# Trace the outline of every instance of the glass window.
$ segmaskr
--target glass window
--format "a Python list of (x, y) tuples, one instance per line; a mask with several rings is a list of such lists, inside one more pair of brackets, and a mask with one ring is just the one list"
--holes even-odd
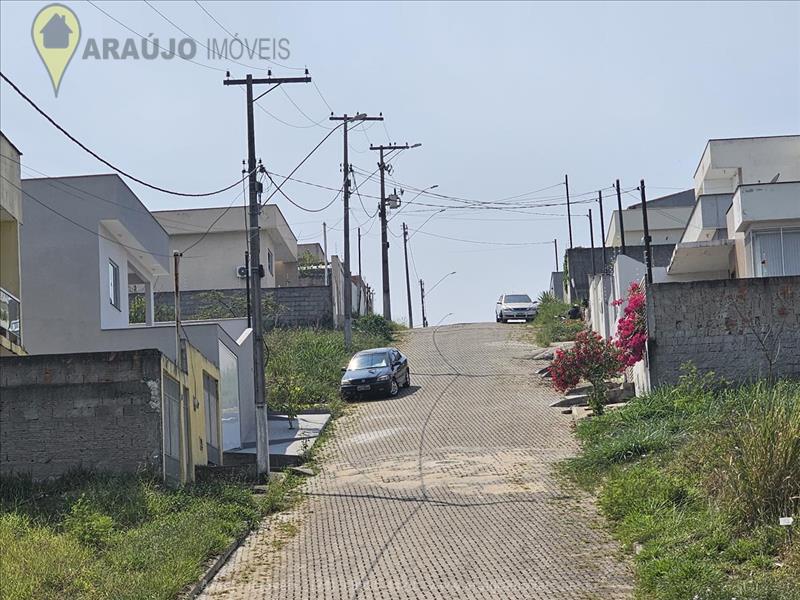
[(787, 275), (800, 275), (800, 230), (791, 230), (785, 229), (783, 232), (784, 274)]
[(217, 423), (218, 425), (218, 398), (217, 381), (212, 377), (204, 372), (203, 377), (204, 396), (206, 413), (205, 415), (206, 423), (206, 438), (207, 444), (216, 448), (219, 446)]
[(388, 353), (384, 352), (372, 353), (358, 355), (353, 358), (348, 369), (352, 370), (376, 368), (386, 367), (389, 363), (388, 358)]
[(756, 276), (763, 277), (789, 275), (800, 275), (800, 230), (794, 229), (780, 229), (769, 231), (758, 231), (753, 233), (753, 259)]
[(109, 298), (111, 305), (120, 310), (120, 277), (118, 265), (111, 260), (109, 260), (108, 274), (109, 280)]
[(272, 252), (269, 248), (268, 251), (268, 269), (270, 274), (274, 274), (274, 261)]
[(505, 298), (505, 303), (529, 303), (532, 301), (528, 295), (506, 295)]

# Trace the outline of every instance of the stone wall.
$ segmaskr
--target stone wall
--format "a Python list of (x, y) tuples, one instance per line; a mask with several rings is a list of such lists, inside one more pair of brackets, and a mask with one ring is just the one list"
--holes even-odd
[[(621, 253), (621, 248), (617, 247), (606, 248), (606, 261), (603, 265), (603, 248), (587, 248), (580, 247), (566, 250), (567, 272), (569, 280), (567, 302), (578, 303), (589, 299), (589, 276), (595, 274), (610, 273), (616, 256)], [(675, 244), (658, 244), (651, 246), (652, 259), (654, 267), (667, 266), (671, 259)], [(644, 262), (644, 246), (626, 246), (626, 255), (640, 262)], [(594, 253), (594, 273), (592, 267), (592, 253)]]
[[(306, 286), (296, 287), (263, 288), (262, 293), (264, 298), (269, 300), (265, 313), (265, 327), (333, 327), (333, 315), (331, 291), (330, 286)], [(223, 290), (189, 291), (181, 292), (181, 304), (182, 318), (186, 320), (197, 319), (245, 317), (247, 293), (245, 289), (227, 289)], [(174, 306), (174, 297), (172, 292), (161, 292), (155, 294), (156, 313), (164, 312)]]
[(149, 467), (161, 473), (162, 431), (161, 394), (161, 353), (155, 349), (134, 351), (11, 357), (0, 358), (0, 473), (29, 473), (36, 479), (58, 476), (75, 467), (101, 471), (132, 472)]
[(712, 371), (736, 383), (768, 376), (773, 361), (773, 375), (777, 377), (800, 377), (800, 276), (721, 280), (654, 284), (648, 287), (647, 296), (650, 384), (654, 386), (676, 383), (682, 364), (691, 361), (703, 372)]

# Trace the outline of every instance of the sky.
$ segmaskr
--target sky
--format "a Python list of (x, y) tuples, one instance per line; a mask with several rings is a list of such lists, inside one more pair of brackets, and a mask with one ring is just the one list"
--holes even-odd
[[(385, 121), (356, 126), (350, 131), (350, 157), (361, 196), (351, 198), (352, 271), (357, 274), (356, 227), (362, 225), (362, 276), (376, 291), (376, 312), (382, 311), (379, 226), (373, 217), (380, 185), (366, 178), (378, 165), (369, 143), (421, 143), (422, 147), (397, 153), (387, 187), (405, 189), (403, 212), (389, 211), (392, 318), (407, 321), (401, 222), (409, 224), (414, 325), (420, 325), (419, 278), (430, 291), (426, 302), (429, 324), (492, 321), (496, 299), (504, 292), (537, 295), (548, 288), (555, 261), (553, 239), (562, 253), (568, 242), (563, 180), (568, 173), (573, 207), (574, 245), (589, 245), (587, 209), (598, 209), (593, 195), (619, 178), (627, 191), (646, 179), (649, 198), (692, 187), (692, 176), (707, 139), (800, 133), (800, 3), (419, 3), (125, 2), (64, 1), (80, 20), (81, 39), (56, 95), (31, 38), (32, 19), (47, 2), (1, 2), (0, 7), (0, 70), (73, 135), (114, 164), (144, 180), (166, 188), (194, 193), (218, 189), (238, 180), (246, 152), (245, 99), (241, 88), (223, 86), (224, 74), (296, 76), (307, 66), (314, 84), (289, 84), (263, 97), (255, 114), (257, 155), (271, 172), (286, 175), (329, 133), (329, 112), (383, 114)], [(37, 115), (5, 82), (0, 84), (0, 128), (23, 153), (23, 176), (58, 176), (110, 172)], [(187, 37), (177, 27), (205, 45), (231, 38), (286, 40), (289, 58), (210, 59), (200, 45), (193, 60), (83, 57), (91, 38), (102, 48), (102, 39), (158, 39), (160, 45)], [(305, 212), (277, 195), (273, 197), (301, 242), (322, 241), (322, 222), (329, 224), (329, 253), (343, 255), (342, 204), (339, 198), (322, 212)], [(341, 188), (342, 130), (331, 135), (293, 176), (335, 190)], [(179, 198), (128, 183), (150, 210), (230, 205), (240, 189), (209, 198)], [(300, 206), (316, 210), (332, 202), (335, 192), (289, 180), (282, 189)], [(437, 185), (433, 192), (461, 200), (416, 196), (414, 190)], [(497, 211), (484, 203), (511, 198)], [(616, 200), (607, 192), (606, 221)], [(624, 196), (624, 205), (637, 202), (635, 190)]]

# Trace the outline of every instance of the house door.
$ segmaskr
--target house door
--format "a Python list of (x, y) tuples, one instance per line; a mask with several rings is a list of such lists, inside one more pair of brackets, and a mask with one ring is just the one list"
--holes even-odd
[(181, 447), (180, 442), (180, 386), (177, 381), (165, 373), (163, 377), (163, 439), (162, 443), (165, 481), (169, 484), (176, 485), (180, 484)]

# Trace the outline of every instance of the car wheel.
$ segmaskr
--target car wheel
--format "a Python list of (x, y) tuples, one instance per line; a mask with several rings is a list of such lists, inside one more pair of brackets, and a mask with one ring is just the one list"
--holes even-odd
[(403, 387), (406, 388), (410, 387), (411, 383), (411, 379), (410, 370), (407, 370), (407, 372)]
[(399, 391), (399, 387), (397, 381), (393, 378), (391, 381), (390, 389), (389, 394), (392, 397), (397, 395)]

